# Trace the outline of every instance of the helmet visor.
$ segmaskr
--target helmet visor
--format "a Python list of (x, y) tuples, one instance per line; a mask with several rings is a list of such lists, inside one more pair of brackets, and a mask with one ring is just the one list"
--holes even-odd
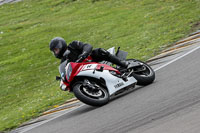
[(54, 48), (53, 51), (54, 54), (57, 55), (59, 54), (60, 50), (60, 48)]
[(54, 47), (53, 46), (51, 50), (55, 57), (58, 57), (62, 48), (62, 43), (61, 42), (57, 42), (57, 43)]

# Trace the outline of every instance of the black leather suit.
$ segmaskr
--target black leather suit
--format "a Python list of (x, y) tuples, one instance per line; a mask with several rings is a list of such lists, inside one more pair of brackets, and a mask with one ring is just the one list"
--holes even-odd
[[(97, 62), (104, 61), (102, 60), (108, 61), (123, 67), (127, 67), (127, 63), (126, 65), (125, 61), (121, 61), (118, 57), (109, 53), (109, 52), (102, 48), (97, 48), (93, 50), (92, 51), (92, 46), (89, 44), (78, 41), (74, 41), (69, 44), (65, 53), (64, 54), (62, 60), (61, 58), (61, 62), (66, 61), (64, 60), (69, 59), (70, 62), (74, 62), (81, 57), (81, 56), (85, 58), (90, 55), (91, 56), (93, 60), (91, 61)], [(67, 53), (68, 50), (68, 53), (66, 57), (65, 54)]]

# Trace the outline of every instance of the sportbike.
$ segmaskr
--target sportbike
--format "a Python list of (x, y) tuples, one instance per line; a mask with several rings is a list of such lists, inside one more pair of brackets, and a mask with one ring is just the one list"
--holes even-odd
[(89, 105), (96, 106), (101, 106), (107, 104), (112, 96), (116, 96), (129, 90), (134, 88), (136, 84), (142, 86), (150, 84), (155, 80), (155, 73), (151, 67), (147, 64), (141, 61), (134, 59), (125, 59), (128, 53), (124, 51), (118, 49), (116, 53), (114, 47), (107, 50), (112, 54), (114, 54), (123, 60), (127, 60), (129, 62), (133, 64), (131, 68), (127, 69), (124, 69), (119, 66), (114, 66), (110, 62), (104, 61), (99, 63), (95, 62), (91, 62), (91, 58), (90, 56), (81, 63), (71, 62), (67, 60), (60, 64), (59, 69), (60, 75), (56, 79), (61, 81), (60, 86), (62, 90), (68, 90), (69, 92), (73, 92), (76, 97), (81, 101)]

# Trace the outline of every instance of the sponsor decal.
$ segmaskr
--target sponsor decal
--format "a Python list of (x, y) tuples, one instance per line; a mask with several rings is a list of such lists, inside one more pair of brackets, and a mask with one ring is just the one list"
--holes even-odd
[(116, 88), (118, 88), (124, 85), (124, 84), (125, 83), (121, 82), (113, 86)]

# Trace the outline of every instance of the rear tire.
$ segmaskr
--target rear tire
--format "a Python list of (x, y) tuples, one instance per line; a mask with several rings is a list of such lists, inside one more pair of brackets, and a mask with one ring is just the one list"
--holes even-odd
[(137, 81), (137, 85), (139, 85), (143, 86), (151, 84), (155, 79), (155, 73), (153, 69), (147, 64), (141, 61), (133, 59), (128, 59), (127, 61), (131, 62), (132, 61), (142, 63), (145, 68), (146, 68), (145, 70), (140, 72), (136, 72), (132, 73), (132, 75)]
[[(73, 86), (73, 91), (75, 96), (81, 101), (86, 104), (93, 106), (102, 106), (108, 103), (109, 101), (109, 95), (106, 89), (105, 89), (99, 85), (97, 84), (99, 87), (97, 91), (95, 91), (95, 92), (83, 86), (83, 81), (80, 81), (76, 82)], [(90, 82), (93, 83), (95, 82)]]

